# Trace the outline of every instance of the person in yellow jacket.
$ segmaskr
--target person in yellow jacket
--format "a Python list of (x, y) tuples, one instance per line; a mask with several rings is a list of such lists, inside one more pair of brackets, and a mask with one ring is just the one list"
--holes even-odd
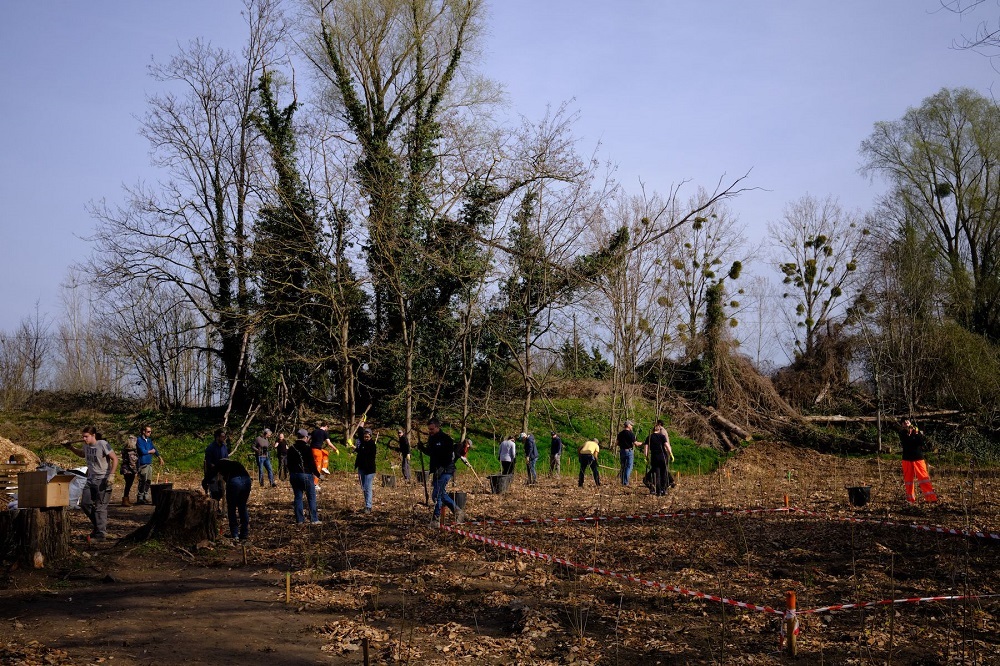
[(580, 467), (579, 481), (578, 486), (582, 487), (584, 482), (585, 472), (589, 466), (592, 470), (594, 481), (597, 486), (601, 485), (598, 466), (599, 440), (589, 440), (582, 445), (578, 451)]

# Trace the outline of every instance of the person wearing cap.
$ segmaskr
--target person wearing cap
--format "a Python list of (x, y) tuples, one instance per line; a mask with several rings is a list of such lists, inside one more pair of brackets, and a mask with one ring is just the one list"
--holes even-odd
[(595, 438), (596, 439), (587, 441), (579, 448), (578, 455), (580, 467), (579, 481), (578, 483), (579, 487), (583, 487), (585, 474), (588, 467), (592, 469), (593, 476), (595, 483), (598, 487), (601, 485), (598, 467), (599, 444), (599, 440)]
[(636, 437), (633, 430), (634, 424), (632, 420), (626, 420), (623, 430), (618, 433), (616, 443), (619, 449), (619, 454), (621, 466), (620, 478), (623, 486), (629, 486), (630, 479), (634, 464), (634, 451), (636, 443)]
[(527, 485), (533, 485), (537, 483), (536, 462), (538, 458), (538, 450), (534, 436), (525, 432), (522, 432), (519, 439), (524, 442), (524, 447), (525, 453), (527, 474), (528, 476)]
[(306, 497), (308, 502), (311, 524), (320, 524), (317, 508), (314, 478), (318, 473), (309, 439), (309, 432), (303, 428), (296, 431), (297, 440), (288, 448), (287, 465), (290, 484), (294, 493), (293, 505), (296, 524), (300, 524), (305, 522), (303, 502), (303, 493)]
[(263, 487), (264, 481), (264, 470), (267, 469), (268, 480), (271, 488), (276, 487), (269, 454), (271, 446), (270, 439), (272, 432), (269, 428), (265, 428), (260, 436), (256, 438), (253, 445), (253, 449), (256, 456), (259, 478), (259, 482)]
[(931, 483), (925, 459), (923, 454), (926, 443), (925, 437), (909, 419), (902, 419), (900, 438), (902, 449), (902, 469), (904, 480), (904, 486), (907, 502), (916, 503), (915, 485), (919, 485), (925, 502), (936, 502), (938, 498)]
[(551, 433), (550, 460), (550, 466), (549, 475), (557, 474), (561, 474), (561, 455), (563, 448), (563, 443), (560, 436), (553, 430)]
[(373, 482), (376, 472), (376, 445), (373, 439), (372, 429), (363, 428), (357, 441), (355, 449), (356, 453), (355, 465), (363, 492), (365, 513), (371, 513), (373, 501)]

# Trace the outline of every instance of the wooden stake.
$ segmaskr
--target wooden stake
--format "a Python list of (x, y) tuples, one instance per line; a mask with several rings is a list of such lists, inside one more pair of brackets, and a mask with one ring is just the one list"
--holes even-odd
[(789, 498), (788, 494), (784, 494), (783, 498), (784, 506), (785, 508), (789, 508)]
[(290, 591), (291, 573), (286, 571), (286, 587), (285, 585), (286, 596), (285, 603), (288, 604), (290, 603)]
[[(786, 651), (788, 655), (793, 657), (797, 655), (797, 637), (795, 631), (797, 621), (793, 613), (784, 620), (785, 624)], [(792, 612), (796, 610), (796, 593), (793, 591), (786, 591), (786, 610)]]

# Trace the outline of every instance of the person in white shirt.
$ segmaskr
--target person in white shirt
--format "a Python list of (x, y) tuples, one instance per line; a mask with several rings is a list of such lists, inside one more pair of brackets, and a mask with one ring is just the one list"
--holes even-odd
[(513, 474), (516, 456), (516, 446), (512, 437), (508, 436), (500, 443), (499, 450), (499, 458), (501, 465), (501, 474), (506, 475)]

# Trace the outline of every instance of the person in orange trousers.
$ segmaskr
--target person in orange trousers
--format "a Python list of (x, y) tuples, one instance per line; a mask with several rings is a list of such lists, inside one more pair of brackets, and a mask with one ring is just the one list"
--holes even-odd
[[(322, 474), (330, 474), (328, 466), (329, 455), (325, 447), (329, 446), (335, 453), (339, 455), (339, 451), (335, 445), (330, 441), (326, 424), (321, 421), (313, 431), (310, 440), (311, 447), (317, 473)], [(314, 484), (318, 490), (320, 478), (314, 476)]]
[(917, 427), (913, 425), (909, 419), (903, 419), (902, 424), (903, 430), (900, 437), (902, 448), (902, 467), (906, 497), (907, 501), (912, 503), (916, 501), (916, 486), (919, 486), (925, 501), (936, 502), (938, 498), (931, 483), (923, 453), (926, 442), (924, 436)]

